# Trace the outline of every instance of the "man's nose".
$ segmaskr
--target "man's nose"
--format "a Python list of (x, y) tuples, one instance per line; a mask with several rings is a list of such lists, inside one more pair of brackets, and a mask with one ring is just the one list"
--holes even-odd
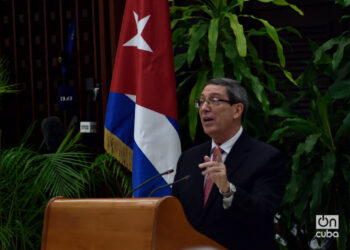
[(210, 108), (210, 106), (206, 100), (201, 106), (200, 109), (203, 110), (209, 110)]

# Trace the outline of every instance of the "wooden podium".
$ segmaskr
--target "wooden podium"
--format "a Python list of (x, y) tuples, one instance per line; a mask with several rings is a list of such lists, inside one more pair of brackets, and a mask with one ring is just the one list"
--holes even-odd
[(177, 199), (169, 196), (164, 198), (106, 199), (68, 199), (61, 197), (57, 197), (50, 200), (46, 207), (44, 221), (41, 250), (75, 250), (79, 249), (90, 250), (101, 250), (124, 249), (128, 250), (137, 249), (157, 249), (155, 250), (172, 249), (225, 249), (224, 247), (193, 229), (186, 219), (181, 205)]

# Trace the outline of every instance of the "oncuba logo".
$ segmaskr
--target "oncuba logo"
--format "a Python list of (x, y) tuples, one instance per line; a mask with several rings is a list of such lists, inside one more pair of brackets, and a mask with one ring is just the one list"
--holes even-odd
[(339, 215), (316, 215), (316, 230), (320, 230), (316, 232), (316, 237), (319, 238), (333, 238), (331, 237), (338, 238), (339, 234), (337, 230), (339, 229)]

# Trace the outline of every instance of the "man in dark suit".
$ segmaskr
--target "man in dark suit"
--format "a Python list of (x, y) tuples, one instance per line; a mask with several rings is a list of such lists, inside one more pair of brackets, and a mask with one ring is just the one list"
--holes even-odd
[(237, 250), (274, 250), (273, 218), (279, 207), (285, 189), (285, 160), (281, 153), (276, 149), (269, 145), (252, 138), (243, 130), (241, 124), (247, 110), (248, 104), (246, 91), (237, 81), (225, 78), (215, 78), (206, 83), (200, 97), (196, 102), (204, 132), (210, 136), (212, 140), (192, 148), (183, 153), (179, 158), (175, 180), (188, 175), (192, 176), (189, 181), (174, 186), (172, 194), (180, 200), (187, 218), (195, 229), (213, 239), (227, 248)]

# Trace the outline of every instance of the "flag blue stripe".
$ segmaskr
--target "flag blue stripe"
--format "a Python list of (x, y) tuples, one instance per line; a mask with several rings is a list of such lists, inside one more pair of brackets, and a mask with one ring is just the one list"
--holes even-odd
[[(148, 179), (158, 174), (158, 172), (137, 145), (135, 142), (133, 149), (133, 169), (137, 169), (137, 171), (133, 171), (132, 180), (134, 187), (139, 185)], [(167, 184), (165, 180), (161, 177), (160, 177), (147, 184), (142, 188), (134, 192), (134, 197), (146, 197), (157, 187)], [(158, 191), (154, 193), (153, 197), (162, 197), (171, 194), (171, 188), (167, 187)]]
[(135, 111), (135, 103), (129, 98), (126, 95), (113, 92), (110, 92), (108, 100), (108, 105), (106, 113), (105, 127), (112, 133), (120, 139), (127, 145), (132, 149), (134, 142), (134, 137), (133, 133), (134, 129)]
[(166, 117), (175, 129), (177, 132), (180, 138), (180, 132), (179, 128), (178, 121), (174, 119), (167, 116)]

